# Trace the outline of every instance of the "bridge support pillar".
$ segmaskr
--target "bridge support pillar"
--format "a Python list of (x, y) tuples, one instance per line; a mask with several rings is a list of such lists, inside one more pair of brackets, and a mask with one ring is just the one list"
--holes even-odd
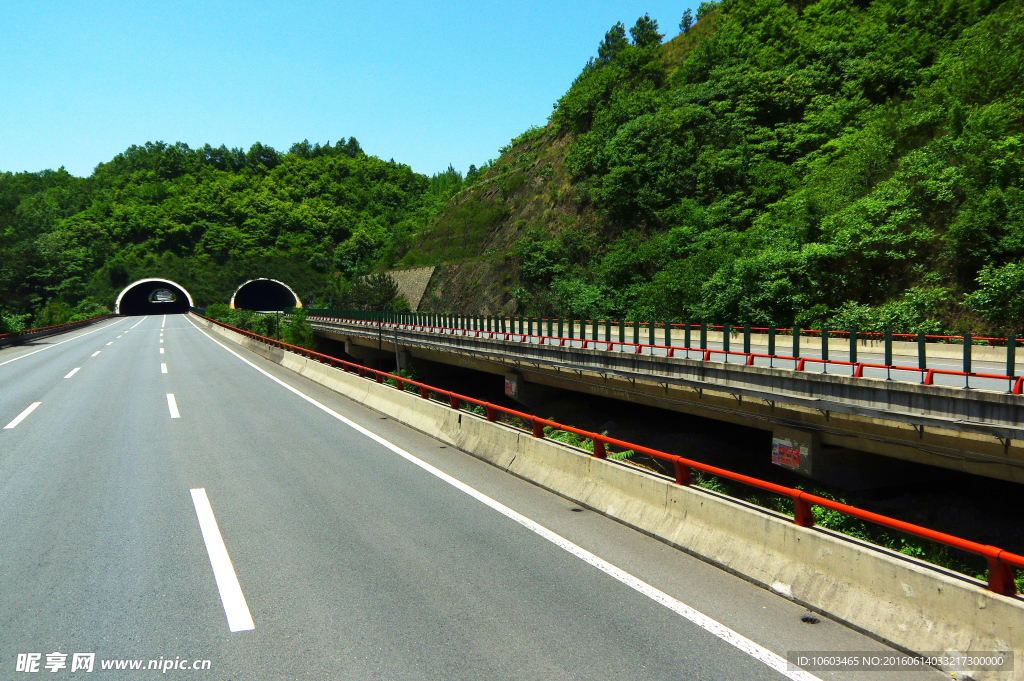
[(506, 396), (528, 407), (535, 407), (540, 406), (556, 398), (561, 391), (553, 387), (526, 382), (521, 374), (517, 372), (512, 372), (504, 374), (504, 391)]
[(772, 463), (803, 476), (850, 491), (884, 488), (920, 480), (921, 473), (918, 468), (915, 474), (909, 462), (865, 452), (821, 444), (819, 433), (814, 431), (775, 426), (773, 430), (772, 449)]

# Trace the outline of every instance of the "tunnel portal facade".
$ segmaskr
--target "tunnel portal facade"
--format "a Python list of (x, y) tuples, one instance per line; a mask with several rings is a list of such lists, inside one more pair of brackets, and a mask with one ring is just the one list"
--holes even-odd
[(194, 306), (192, 297), (184, 287), (170, 280), (159, 278), (147, 278), (131, 283), (121, 291), (117, 298), (114, 309), (114, 313), (129, 316), (156, 314), (175, 314), (188, 312), (189, 308)]
[(231, 309), (241, 309), (259, 311), (282, 311), (302, 307), (300, 299), (288, 285), (276, 280), (264, 278), (260, 278), (244, 282), (233, 294), (230, 303)]

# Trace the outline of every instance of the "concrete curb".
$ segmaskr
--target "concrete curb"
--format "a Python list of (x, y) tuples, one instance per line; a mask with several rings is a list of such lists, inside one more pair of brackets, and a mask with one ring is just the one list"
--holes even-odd
[[(269, 346), (194, 317), (218, 335), (428, 435), (625, 524), (903, 650), (973, 654), (1012, 650), (1018, 660), (1024, 660), (1024, 598), (1000, 596), (986, 590), (982, 583), (824, 529), (798, 527), (790, 519), (699, 488), (680, 486), (613, 461), (596, 459), (584, 452), (460, 411)], [(1024, 679), (1023, 669), (1011, 672), (976, 672), (968, 676), (975, 679)]]

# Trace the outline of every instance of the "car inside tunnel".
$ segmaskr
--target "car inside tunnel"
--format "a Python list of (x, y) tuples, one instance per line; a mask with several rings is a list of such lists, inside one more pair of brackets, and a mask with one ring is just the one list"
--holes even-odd
[(282, 311), (302, 306), (300, 302), (292, 290), (286, 285), (275, 280), (267, 279), (257, 279), (245, 283), (237, 289), (232, 299), (232, 304), (235, 309), (241, 309), (259, 311)]
[(188, 312), (190, 305), (190, 296), (183, 288), (167, 280), (152, 279), (135, 282), (124, 289), (119, 297), (116, 310), (120, 314), (130, 316), (158, 314), (175, 314)]

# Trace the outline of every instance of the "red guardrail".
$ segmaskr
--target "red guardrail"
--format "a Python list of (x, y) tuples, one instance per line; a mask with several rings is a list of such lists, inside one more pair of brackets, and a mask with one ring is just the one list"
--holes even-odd
[(80, 325), (113, 316), (113, 314), (110, 313), (83, 320), (56, 325), (31, 329), (27, 329), (19, 332), (0, 334), (0, 341), (11, 338), (29, 335), (30, 334), (45, 331), (49, 331), (66, 327)]
[(711, 361), (713, 356), (738, 357), (743, 359), (746, 366), (753, 366), (755, 358), (796, 362), (796, 371), (804, 371), (806, 363), (851, 367), (851, 376), (862, 379), (864, 368), (874, 368), (900, 372), (919, 373), (922, 377), (921, 384), (933, 385), (935, 375), (943, 375), (1004, 380), (1010, 383), (1009, 392), (1015, 395), (1024, 394), (1024, 376), (960, 371), (944, 369), (933, 369), (909, 366), (879, 364), (783, 355), (777, 354), (749, 353), (720, 349), (694, 348), (676, 345), (671, 346), (612, 340), (603, 340), (542, 335), (509, 331), (493, 331), (390, 322), (382, 322), (334, 317), (307, 316), (307, 320), (322, 321), (340, 321), (368, 327), (396, 328), (414, 330), (418, 328), (432, 333), (491, 338), (502, 335), (506, 341), (512, 338), (519, 338), (521, 343), (536, 338), (539, 344), (554, 344), (546, 341), (558, 341), (559, 347), (564, 347), (566, 342), (580, 342), (585, 350), (590, 343), (596, 348), (603, 344), (609, 352), (616, 346), (635, 348), (634, 354), (642, 354), (646, 347), (651, 355), (655, 349), (666, 350), (666, 357), (675, 357), (677, 352), (696, 353), (702, 361)]
[(676, 484), (690, 486), (693, 469), (792, 499), (794, 506), (794, 523), (803, 527), (814, 526), (813, 506), (829, 509), (886, 528), (932, 541), (986, 558), (988, 566), (988, 590), (1004, 595), (1015, 595), (1016, 591), (1012, 567), (1024, 568), (1024, 556), (1016, 555), (995, 547), (982, 544), (871, 512), (808, 493), (646, 447), (537, 417), (529, 414), (336, 358), (236, 328), (193, 312), (204, 319), (245, 336), (366, 378), (372, 377), (378, 384), (393, 379), (397, 389), (405, 391), (406, 386), (418, 387), (421, 399), (429, 399), (432, 393), (445, 398), (452, 409), (459, 409), (463, 403), (478, 405), (484, 409), (487, 421), (496, 422), (500, 413), (515, 417), (531, 425), (533, 437), (543, 438), (545, 426), (572, 433), (591, 440), (594, 445), (593, 457), (606, 458), (608, 445), (646, 454), (660, 460), (670, 462), (674, 467)]

